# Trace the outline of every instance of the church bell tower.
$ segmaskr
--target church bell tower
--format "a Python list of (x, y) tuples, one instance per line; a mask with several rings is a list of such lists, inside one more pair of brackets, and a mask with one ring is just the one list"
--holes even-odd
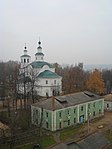
[(25, 43), (24, 52), (24, 53), (21, 57), (21, 68), (23, 68), (27, 66), (31, 61), (31, 55), (30, 57), (27, 53), (27, 48)]

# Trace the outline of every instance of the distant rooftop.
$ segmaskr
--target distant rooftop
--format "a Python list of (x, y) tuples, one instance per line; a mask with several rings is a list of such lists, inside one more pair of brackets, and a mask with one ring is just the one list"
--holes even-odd
[(112, 101), (112, 94), (109, 94), (105, 96), (104, 100), (107, 101)]
[(112, 69), (112, 64), (92, 64), (94, 65), (90, 64), (86, 64), (85, 66), (84, 64), (84, 70), (92, 71), (94, 69), (100, 69), (101, 70), (105, 69), (110, 70)]

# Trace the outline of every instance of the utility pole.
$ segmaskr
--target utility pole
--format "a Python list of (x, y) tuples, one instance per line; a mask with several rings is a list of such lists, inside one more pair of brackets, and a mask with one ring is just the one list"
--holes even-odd
[[(41, 109), (40, 121), (39, 132), (39, 136), (43, 135), (42, 134), (42, 130), (43, 120), (43, 106)], [(36, 116), (37, 116), (37, 115), (36, 114)]]
[(87, 131), (89, 135), (90, 129), (90, 119), (91, 113), (88, 112), (88, 116), (87, 125)]

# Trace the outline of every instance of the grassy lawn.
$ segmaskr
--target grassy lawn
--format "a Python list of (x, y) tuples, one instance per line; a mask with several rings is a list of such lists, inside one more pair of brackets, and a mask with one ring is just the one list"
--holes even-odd
[(45, 148), (56, 143), (53, 138), (52, 136), (43, 136), (42, 139), (41, 137), (39, 141), (42, 148), (42, 149), (46, 149)]
[(41, 148), (42, 149), (44, 149), (50, 146), (51, 145), (52, 145), (56, 143), (53, 138), (52, 136), (45, 136), (47, 135), (40, 137), (37, 142), (33, 143), (29, 143), (24, 145), (18, 146), (20, 147), (16, 147), (13, 149), (32, 149), (33, 148), (33, 144), (37, 144), (36, 143), (40, 144)]
[(32, 149), (33, 148), (33, 144), (27, 143), (29, 144), (22, 145), (18, 147), (13, 148), (15, 149)]
[(60, 131), (60, 139), (63, 141), (68, 140), (66, 139), (72, 138), (77, 134), (82, 127), (82, 125), (78, 125), (77, 127), (71, 127), (62, 131), (61, 133)]
[(1, 145), (0, 143), (0, 149), (10, 149), (10, 146), (6, 145)]

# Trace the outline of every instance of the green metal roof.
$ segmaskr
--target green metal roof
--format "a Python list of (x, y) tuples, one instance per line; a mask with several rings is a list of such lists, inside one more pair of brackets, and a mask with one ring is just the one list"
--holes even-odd
[(44, 61), (35, 61), (29, 64), (30, 65), (34, 68), (41, 68), (45, 65), (50, 66), (48, 67), (52, 68), (54, 67), (50, 64)]
[(39, 74), (38, 77), (41, 78), (59, 78), (60, 76), (54, 72), (47, 70), (45, 70), (45, 71)]
[(45, 55), (41, 52), (38, 52), (34, 55), (43, 55), (43, 56)]

